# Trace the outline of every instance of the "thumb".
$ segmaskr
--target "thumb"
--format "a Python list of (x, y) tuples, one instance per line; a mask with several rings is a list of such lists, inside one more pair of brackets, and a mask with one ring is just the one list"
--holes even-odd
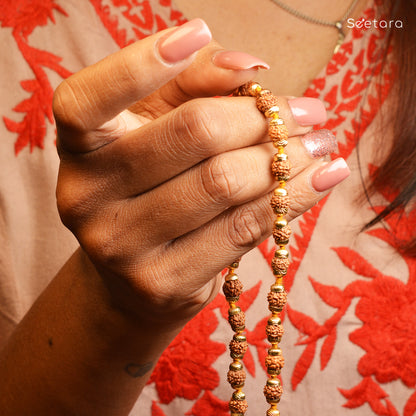
[[(211, 42), (211, 33), (203, 20), (195, 19), (179, 27), (165, 30), (133, 44), (105, 58), (96, 64), (86, 68), (68, 78), (58, 86), (54, 96), (53, 108), (60, 140), (65, 142), (67, 138), (73, 140), (73, 131), (85, 140), (85, 133), (98, 129), (106, 122), (112, 119), (135, 102), (147, 96), (174, 78), (191, 64), (195, 56), (194, 52)], [(79, 151), (95, 148), (93, 143), (73, 143), (61, 143)]]
[[(254, 79), (259, 69), (269, 69), (269, 65), (261, 59), (243, 52), (225, 50), (216, 42), (212, 40), (209, 44), (200, 50), (191, 65), (182, 72), (174, 79), (169, 82), (141, 103), (137, 103), (136, 108), (132, 110), (139, 113), (148, 106), (153, 109), (153, 115), (159, 116), (167, 112), (185, 102), (191, 99), (200, 97), (221, 96), (228, 95), (239, 86), (249, 81)], [(154, 113), (157, 108), (157, 114)]]

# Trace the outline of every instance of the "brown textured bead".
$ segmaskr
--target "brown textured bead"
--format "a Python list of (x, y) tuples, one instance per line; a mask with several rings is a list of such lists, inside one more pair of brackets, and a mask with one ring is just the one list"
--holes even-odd
[(271, 167), (272, 173), (275, 179), (279, 181), (288, 181), (290, 177), (291, 165), (289, 161), (290, 160), (279, 160), (275, 157), (273, 160)]
[(264, 391), (263, 391), (267, 401), (270, 403), (278, 403), (280, 400), (283, 390), (281, 386), (280, 381), (277, 379), (270, 379), (269, 381), (268, 379), (266, 386), (264, 387)]
[(273, 232), (273, 237), (277, 245), (283, 245), (288, 244), (291, 233), (291, 228), (288, 224), (286, 227), (280, 228), (274, 227)]
[(280, 215), (284, 215), (288, 213), (290, 201), (288, 195), (284, 196), (273, 194), (272, 198), (271, 199), (270, 204), (275, 214)]
[(246, 374), (244, 370), (239, 370), (241, 371), (229, 371), (227, 374), (227, 379), (230, 385), (234, 388), (242, 387), (244, 385), (246, 378)]
[(243, 289), (243, 285), (240, 280), (233, 280), (229, 281), (225, 281), (223, 285), (223, 292), (227, 299), (228, 300), (232, 300), (234, 301), (239, 300), (238, 299), (241, 294)]
[(251, 96), (256, 97), (259, 93), (260, 90), (261, 92), (261, 87), (258, 83), (254, 82), (249, 82), (239, 87), (234, 95), (247, 96)]
[(231, 326), (234, 331), (240, 331), (244, 329), (245, 327), (245, 315), (243, 311), (239, 311), (239, 312), (233, 315), (228, 314), (230, 315), (228, 319)]
[(229, 408), (231, 412), (240, 413), (245, 413), (248, 407), (247, 401), (245, 400), (230, 400), (229, 404)]
[(285, 275), (290, 264), (290, 260), (286, 258), (282, 258), (274, 257), (272, 260), (271, 264), (273, 272), (276, 275)]
[(268, 337), (269, 342), (273, 343), (274, 342), (280, 342), (282, 335), (283, 337), (284, 331), (283, 327), (280, 323), (280, 325), (267, 325), (266, 328), (266, 334)]
[(248, 348), (248, 344), (247, 341), (237, 341), (234, 337), (233, 339), (229, 345), (230, 353), (233, 359), (234, 358), (243, 358), (243, 357), (246, 352)]
[(269, 124), (268, 134), (274, 144), (277, 145), (285, 146), (287, 144), (288, 136), (289, 133), (287, 128), (285, 124), (281, 124), (276, 120), (271, 120)]
[(265, 91), (260, 94), (256, 101), (257, 108), (263, 113), (264, 113), (272, 107), (277, 106), (278, 106), (278, 101), (277, 97), (272, 94), (271, 92)]
[(267, 296), (267, 299), (269, 303), (269, 308), (271, 311), (275, 311), (279, 312), (283, 309), (287, 302), (287, 293), (285, 292), (278, 292), (280, 293), (273, 292), (269, 292)]
[(270, 374), (280, 374), (281, 370), (284, 366), (285, 361), (283, 356), (272, 356), (268, 355), (265, 359), (265, 364)]

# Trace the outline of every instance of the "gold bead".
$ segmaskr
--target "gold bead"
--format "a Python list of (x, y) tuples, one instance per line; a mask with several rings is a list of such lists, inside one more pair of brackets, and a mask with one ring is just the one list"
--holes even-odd
[(233, 337), (233, 339), (237, 342), (246, 342), (247, 340), (245, 335), (243, 334), (235, 334)]
[(267, 89), (261, 89), (260, 93), (259, 94), (260, 96), (267, 95), (271, 94), (271, 91)]
[(283, 218), (279, 218), (275, 220), (274, 225), (277, 228), (281, 229), (287, 226), (288, 224), (287, 220)]
[(271, 356), (281, 356), (282, 354), (282, 350), (279, 348), (272, 348), (268, 349), (268, 354)]
[(241, 311), (240, 307), (236, 306), (237, 307), (229, 308), (228, 313), (228, 314), (232, 316), (232, 315), (236, 315), (240, 313)]
[(246, 397), (244, 392), (240, 391), (235, 391), (232, 396), (232, 399), (237, 401), (241, 401), (245, 400)]
[(288, 160), (288, 155), (284, 153), (277, 153), (274, 155), (274, 159), (277, 161), (284, 161)]
[(272, 285), (270, 289), (272, 291), (270, 292), (279, 293), (285, 292), (285, 289), (283, 285), (275, 284), (273, 285)]
[(283, 249), (278, 249), (280, 250), (276, 250), (275, 255), (275, 257), (282, 259), (287, 259), (289, 256), (289, 252), (287, 250)]
[(233, 412), (229, 415), (232, 416), (244, 416), (244, 413), (237, 413)]
[(271, 408), (267, 410), (266, 416), (280, 416), (280, 414), (279, 410), (274, 408)]
[(274, 193), (276, 196), (285, 197), (289, 194), (285, 188), (282, 188), (278, 187), (280, 188), (276, 188), (274, 189)]
[(281, 383), (279, 379), (277, 378), (271, 378), (273, 379), (268, 379), (267, 381), (267, 385), (271, 387), (280, 387), (281, 385)]
[(238, 280), (238, 276), (232, 273), (230, 273), (226, 275), (225, 280), (225, 281), (230, 282), (228, 281), (233, 281)]
[(234, 361), (234, 362), (230, 364), (229, 369), (231, 371), (241, 371), (243, 368), (243, 364), (239, 361)]
[(273, 316), (268, 319), (268, 325), (281, 325), (282, 322), (281, 321), (280, 317), (276, 316)]
[(279, 107), (275, 105), (275, 106), (270, 107), (269, 109), (265, 111), (264, 115), (269, 118), (274, 117), (272, 116), (278, 115), (279, 111), (280, 111)]

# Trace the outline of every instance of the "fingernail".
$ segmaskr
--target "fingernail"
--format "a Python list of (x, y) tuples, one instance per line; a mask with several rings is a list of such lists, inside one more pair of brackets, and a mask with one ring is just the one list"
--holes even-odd
[(332, 153), (337, 150), (337, 142), (335, 137), (332, 132), (326, 129), (312, 131), (304, 135), (301, 140), (306, 150), (312, 158), (319, 158)]
[(245, 70), (257, 68), (270, 69), (270, 67), (267, 63), (260, 59), (249, 54), (243, 52), (235, 51), (222, 51), (216, 54), (215, 54), (212, 60), (215, 65), (222, 68), (226, 69), (237, 70)]
[(327, 118), (326, 110), (322, 101), (318, 99), (314, 98), (306, 97), (299, 97), (287, 101), (297, 123), (301, 126), (309, 126), (319, 124), (325, 122)]
[(159, 53), (163, 60), (169, 63), (176, 63), (186, 58), (209, 43), (212, 38), (211, 32), (205, 22), (201, 19), (194, 19), (179, 27), (164, 38), (161, 39), (158, 46)]
[(328, 163), (321, 167), (312, 175), (311, 182), (313, 187), (316, 191), (321, 192), (325, 191), (333, 187), (345, 179), (350, 175), (350, 170), (348, 166), (343, 158), (338, 158), (333, 161)]

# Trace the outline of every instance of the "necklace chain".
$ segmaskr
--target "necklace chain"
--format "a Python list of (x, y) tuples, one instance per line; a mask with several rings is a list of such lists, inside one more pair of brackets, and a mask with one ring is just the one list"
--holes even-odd
[(333, 27), (338, 30), (338, 40), (333, 53), (336, 53), (345, 39), (345, 35), (343, 31), (343, 26), (345, 22), (350, 15), (357, 4), (358, 0), (353, 0), (348, 8), (344, 14), (339, 20), (335, 21), (331, 21), (309, 16), (303, 13), (298, 10), (293, 8), (280, 0), (272, 0), (275, 4), (287, 12), (291, 14), (296, 17), (309, 22), (317, 25)]

